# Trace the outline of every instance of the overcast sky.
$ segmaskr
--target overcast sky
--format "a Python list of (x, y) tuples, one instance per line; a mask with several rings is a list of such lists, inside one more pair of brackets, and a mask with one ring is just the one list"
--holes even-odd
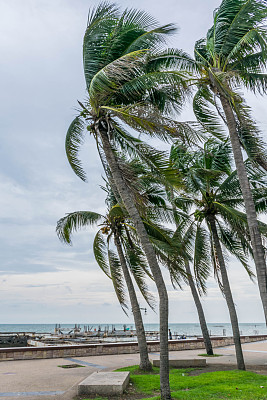
[[(81, 154), (88, 176), (87, 185), (79, 180), (71, 170), (65, 157), (64, 144), (66, 131), (75, 114), (78, 99), (84, 99), (85, 89), (82, 64), (82, 41), (87, 19), (88, 9), (96, 3), (88, 0), (0, 0), (0, 50), (1, 54), (0, 73), (1, 86), (0, 95), (1, 130), (0, 161), (0, 255), (0, 323), (132, 323), (132, 315), (128, 320), (118, 305), (110, 282), (96, 265), (92, 252), (93, 229), (75, 235), (72, 247), (68, 247), (59, 242), (55, 233), (55, 226), (58, 219), (68, 212), (76, 210), (91, 210), (104, 213), (104, 194), (99, 187), (102, 183), (102, 172), (93, 139), (89, 137)], [(175, 22), (180, 28), (179, 34), (172, 40), (172, 44), (192, 54), (194, 42), (205, 34), (212, 22), (212, 14), (219, 1), (215, 0), (153, 0), (129, 2), (124, 0), (118, 3), (123, 7), (132, 6), (147, 10), (162, 23)], [(229, 273), (240, 322), (262, 322), (263, 318), (257, 286), (250, 282), (238, 263), (230, 262)], [(166, 275), (170, 301), (170, 322), (197, 322), (197, 316), (190, 292), (185, 288), (182, 292), (173, 290)], [(226, 306), (214, 280), (210, 279), (208, 295), (204, 302), (208, 322), (229, 322)], [(266, 98), (247, 96), (262, 130), (267, 129)], [(151, 311), (146, 317), (145, 322), (158, 322), (158, 316)], [(188, 107), (183, 116), (191, 115)]]

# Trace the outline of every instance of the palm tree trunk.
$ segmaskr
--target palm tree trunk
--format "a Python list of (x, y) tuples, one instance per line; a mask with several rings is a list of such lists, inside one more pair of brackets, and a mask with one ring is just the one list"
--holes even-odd
[(154, 251), (137, 208), (135, 202), (135, 200), (131, 191), (127, 186), (124, 180), (108, 138), (107, 131), (102, 127), (100, 128), (96, 125), (96, 132), (101, 138), (103, 148), (111, 173), (120, 196), (131, 218), (132, 219), (147, 259), (156, 284), (159, 296), (160, 326), (160, 372), (161, 398), (164, 400), (170, 400), (171, 398), (169, 379), (169, 366), (168, 343), (168, 296), (164, 280)]
[(220, 97), (221, 103), (226, 117), (233, 153), (241, 189), (243, 195), (246, 211), (249, 230), (253, 252), (256, 269), (258, 284), (265, 317), (266, 322), (267, 324), (267, 289), (266, 266), (265, 257), (258, 222), (250, 185), (247, 175), (242, 154), (241, 147), (238, 135), (236, 122), (231, 105), (228, 99), (221, 92)]
[(210, 227), (215, 249), (218, 260), (220, 267), (221, 275), (222, 279), (223, 289), (229, 312), (233, 333), (238, 369), (245, 370), (245, 366), (241, 344), (239, 328), (237, 315), (232, 295), (227, 273), (227, 270), (225, 264), (221, 246), (216, 227), (214, 215), (209, 215), (208, 220)]
[(188, 276), (188, 280), (191, 291), (197, 310), (200, 324), (204, 342), (205, 346), (206, 352), (209, 355), (213, 355), (213, 350), (212, 345), (209, 334), (203, 309), (194, 281), (191, 274), (190, 266), (188, 260), (185, 260), (186, 271)]
[(115, 234), (114, 240), (117, 251), (119, 256), (120, 262), (130, 298), (131, 306), (134, 318), (139, 349), (140, 353), (140, 369), (147, 371), (152, 371), (152, 366), (149, 360), (145, 332), (141, 312), (137, 298), (134, 286), (130, 275), (124, 255), (123, 251), (119, 237)]
[[(209, 355), (214, 355), (211, 341), (206, 322), (205, 315), (203, 309), (194, 281), (192, 277), (189, 261), (185, 258), (185, 264), (186, 270), (188, 277), (189, 286), (196, 306), (200, 324), (204, 342), (205, 346), (206, 352)], [(175, 215), (176, 209), (175, 203), (174, 200), (174, 193), (172, 188), (169, 189), (170, 199), (174, 215)], [(176, 222), (175, 222), (177, 230), (178, 228), (178, 223)]]

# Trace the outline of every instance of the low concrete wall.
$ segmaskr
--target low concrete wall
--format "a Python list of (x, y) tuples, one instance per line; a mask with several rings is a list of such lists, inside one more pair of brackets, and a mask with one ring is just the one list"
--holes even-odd
[[(31, 359), (46, 359), (53, 358), (76, 357), (123, 354), (138, 353), (138, 346), (137, 342), (125, 342), (123, 343), (106, 343), (98, 344), (76, 345), (67, 345), (43, 347), (30, 347), (8, 348), (0, 348), (0, 361), (20, 360)], [(169, 341), (169, 351), (203, 349), (205, 348), (202, 337), (197, 339), (187, 340), (175, 340)], [(214, 337), (212, 340), (213, 347), (219, 347), (233, 344), (233, 337)], [(259, 335), (255, 336), (241, 336), (241, 342), (243, 343), (267, 340), (267, 335)], [(159, 352), (160, 348), (160, 341), (149, 341), (148, 346), (149, 352)]]

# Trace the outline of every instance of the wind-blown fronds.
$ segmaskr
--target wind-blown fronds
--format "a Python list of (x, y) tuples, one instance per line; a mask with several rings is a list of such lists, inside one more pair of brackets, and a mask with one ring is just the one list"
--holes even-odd
[(74, 172), (78, 177), (84, 181), (86, 181), (86, 175), (82, 167), (81, 161), (78, 158), (78, 154), (80, 147), (84, 141), (84, 123), (81, 117), (77, 116), (72, 122), (67, 132), (65, 143), (66, 152), (69, 163)]
[(141, 68), (145, 61), (145, 55), (147, 52), (147, 50), (137, 50), (137, 51), (123, 55), (119, 58), (106, 65), (99, 71), (95, 74), (90, 83), (90, 86), (88, 90), (90, 98), (91, 104), (93, 103), (95, 108), (97, 104), (103, 105), (110, 101), (110, 98), (115, 95), (118, 96), (118, 90), (120, 90), (125, 83), (131, 81), (136, 75), (140, 74)]
[(158, 138), (167, 142), (170, 142), (176, 138), (180, 138), (184, 143), (191, 144), (200, 139), (202, 134), (197, 123), (193, 122), (178, 122), (163, 116), (156, 108), (151, 105), (147, 105), (139, 103), (141, 104), (124, 107), (113, 107), (103, 106), (102, 108), (107, 110), (116, 116), (129, 126), (139, 132), (148, 134), (149, 136)]
[(126, 315), (127, 315), (127, 313), (126, 309), (128, 308), (126, 302), (126, 296), (123, 277), (122, 270), (119, 259), (116, 254), (112, 250), (108, 249), (108, 257), (110, 272), (110, 274), (115, 292), (119, 302), (122, 308)]
[(220, 267), (218, 257), (212, 236), (211, 234), (210, 237), (211, 249), (211, 253), (213, 264), (214, 276), (218, 283), (220, 289), (223, 295), (224, 295), (224, 288), (222, 282)]
[[(194, 254), (194, 266), (197, 283), (205, 282), (209, 269), (208, 261), (211, 253), (213, 261), (215, 275), (222, 289), (219, 263), (212, 237), (207, 236), (206, 228), (209, 224), (210, 217), (213, 216), (221, 243), (226, 250), (240, 261), (252, 279), (254, 275), (248, 261), (248, 257), (253, 255), (246, 213), (242, 212), (244, 208), (244, 201), (236, 171), (231, 170), (232, 157), (228, 142), (223, 143), (209, 140), (204, 145), (204, 149), (198, 151), (191, 155), (189, 150), (185, 151), (181, 148), (173, 149), (172, 156), (177, 167), (183, 172), (183, 189), (177, 197), (173, 200), (176, 207), (184, 212), (188, 213), (192, 208), (197, 230), (192, 225), (188, 241), (187, 254)], [(266, 190), (266, 177), (263, 171), (256, 167), (248, 160), (245, 164), (252, 188), (252, 193), (259, 210), (266, 211), (266, 202), (264, 198)], [(186, 231), (183, 226), (183, 221), (175, 233), (181, 244), (185, 243)], [(267, 225), (262, 222), (258, 221), (261, 233), (265, 237), (267, 230)], [(203, 279), (199, 279), (198, 273), (204, 274)], [(193, 242), (195, 246), (193, 251), (191, 247)], [(202, 260), (203, 258), (203, 272), (202, 269)], [(204, 286), (200, 289), (205, 290)], [(205, 253), (202, 258), (202, 252)]]
[(100, 229), (96, 235), (94, 239), (93, 246), (94, 255), (97, 262), (99, 266), (108, 277), (110, 278), (110, 270), (108, 254), (108, 249), (102, 233)]
[(205, 229), (198, 224), (196, 230), (194, 242), (194, 256), (193, 265), (196, 282), (200, 294), (206, 294), (206, 281), (209, 276), (210, 272), (210, 254), (208, 242), (208, 236)]
[(154, 52), (149, 58), (147, 66), (147, 71), (149, 72), (154, 71), (158, 71), (166, 69), (175, 69), (182, 72), (187, 73), (190, 80), (190, 74), (198, 73), (198, 67), (196, 62), (187, 53), (180, 49), (168, 49), (158, 52)]
[[(241, 144), (250, 159), (267, 171), (267, 156), (263, 141), (260, 134), (259, 129), (251, 117), (249, 109), (239, 92), (242, 87), (255, 93), (263, 94), (267, 92), (267, 76), (266, 72), (267, 60), (267, 35), (266, 30), (267, 0), (222, 0), (220, 6), (215, 10), (213, 25), (209, 30), (206, 37), (196, 42), (195, 47), (195, 61), (198, 67), (194, 75), (195, 83), (198, 89), (194, 99), (194, 110), (198, 121), (203, 124), (207, 131), (219, 138), (224, 131), (217, 117), (218, 115), (227, 126), (227, 120), (222, 108), (221, 100), (225, 98), (230, 105), (236, 121), (236, 130), (239, 136)], [(221, 106), (218, 107), (216, 99)]]
[(144, 255), (142, 251), (135, 243), (129, 244), (129, 242), (124, 240), (124, 246), (126, 258), (129, 268), (142, 295), (147, 303), (153, 311), (155, 307), (155, 300), (153, 296), (149, 291), (149, 289), (145, 279), (146, 276), (149, 276), (151, 279), (151, 274), (150, 274), (148, 265)]
[(198, 122), (202, 125), (204, 129), (210, 133), (215, 137), (221, 140), (225, 140), (225, 128), (223, 125), (221, 120), (218, 115), (218, 106), (216, 110), (215, 105), (216, 105), (212, 94), (208, 88), (202, 85), (199, 88), (194, 97), (193, 102), (193, 110)]
[(207, 35), (207, 47), (211, 54), (218, 54), (222, 70), (226, 68), (229, 62), (240, 58), (240, 56), (245, 57), (258, 51), (262, 51), (266, 50), (266, 39), (265, 32), (261, 27), (267, 15), (266, 6), (267, 4), (265, 0), (223, 0), (221, 4), (214, 14), (214, 25), (209, 31)]
[(240, 142), (242, 146), (246, 152), (250, 160), (256, 164), (260, 165), (263, 169), (267, 171), (267, 155), (266, 151), (265, 144), (261, 136), (260, 131), (255, 122), (251, 116), (251, 111), (249, 107), (245, 103), (243, 99), (241, 101), (235, 103), (235, 110), (237, 118), (237, 125)]
[(68, 244), (72, 244), (71, 237), (74, 232), (84, 227), (94, 225), (104, 217), (102, 215), (94, 212), (86, 211), (76, 211), (68, 214), (64, 217), (60, 219), (57, 223), (56, 231), (58, 236), (61, 241)]
[(83, 47), (83, 58), (84, 70), (87, 88), (88, 88), (94, 75), (105, 65), (110, 42), (109, 32), (113, 31), (116, 26), (118, 14), (118, 9), (116, 5), (105, 1), (100, 3), (98, 7), (93, 8), (89, 11), (87, 28), (84, 36)]
[(251, 280), (255, 279), (255, 275), (250, 266), (248, 262), (248, 258), (249, 254), (252, 254), (252, 250), (249, 242), (245, 240), (241, 242), (239, 237), (235, 235), (232, 231), (228, 229), (224, 226), (217, 220), (218, 232), (221, 241), (225, 247), (228, 251), (230, 253), (238, 259), (241, 263), (247, 272)]

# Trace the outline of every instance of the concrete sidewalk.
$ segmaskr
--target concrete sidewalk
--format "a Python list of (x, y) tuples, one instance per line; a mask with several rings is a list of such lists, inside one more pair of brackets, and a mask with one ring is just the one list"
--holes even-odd
[[(120, 355), (69, 358), (59, 359), (30, 360), (10, 361), (0, 362), (0, 400), (14, 400), (19, 397), (28, 400), (72, 400), (76, 394), (77, 384), (94, 372), (103, 370), (108, 371), (127, 366), (139, 364), (139, 354), (125, 354)], [(244, 352), (245, 361), (248, 367), (260, 369), (267, 371), (267, 341), (261, 342), (247, 343), (242, 345)], [(222, 348), (216, 348), (214, 353), (223, 355), (221, 357), (207, 358), (207, 364), (235, 365), (236, 361), (235, 355), (234, 346), (229, 346)], [(204, 350), (188, 350), (184, 351), (176, 351), (170, 352), (170, 358), (196, 358)], [(64, 369), (57, 366), (69, 364), (78, 364), (82, 366), (81, 368), (74, 368)], [(159, 358), (159, 353), (150, 353), (150, 358)]]

